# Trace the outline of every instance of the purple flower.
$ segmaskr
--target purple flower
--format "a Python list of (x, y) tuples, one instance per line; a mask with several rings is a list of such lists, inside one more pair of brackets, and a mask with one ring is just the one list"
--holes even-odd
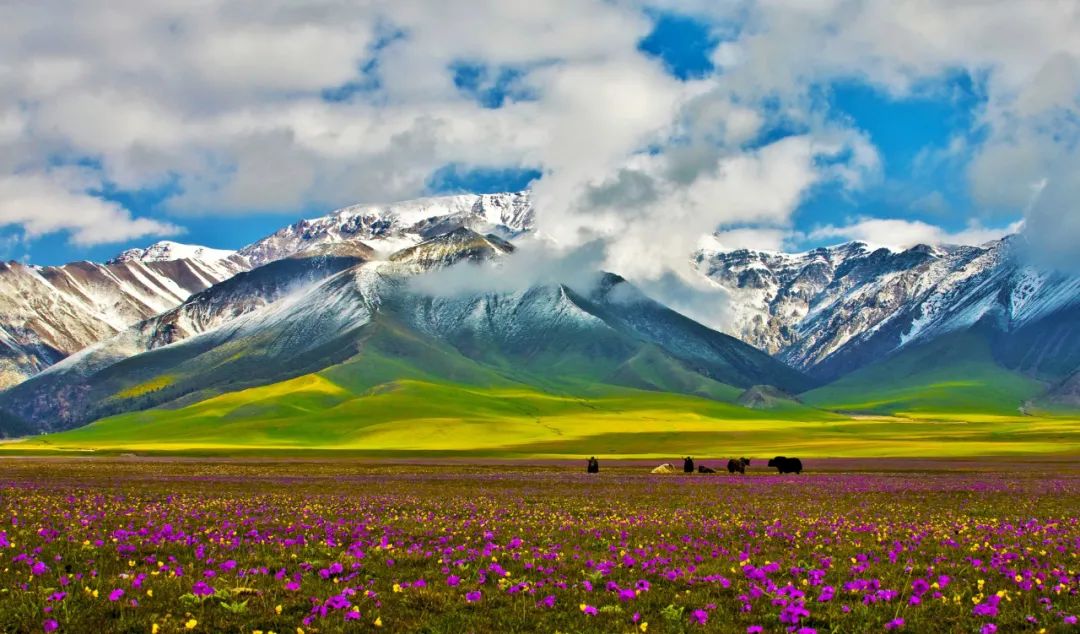
[(705, 610), (697, 609), (692, 612), (691, 617), (692, 621), (700, 625), (706, 624), (708, 620), (708, 614)]
[(998, 630), (997, 626), (992, 623), (985, 623), (980, 630), (980, 634), (995, 634)]
[(1063, 622), (1066, 624), (1075, 625), (1078, 621), (1078, 617), (1075, 615), (1068, 615), (1063, 618)]
[(109, 601), (115, 602), (120, 600), (124, 595), (124, 589), (116, 588), (109, 593), (108, 597)]
[(548, 595), (536, 603), (538, 607), (543, 606), (541, 607), (551, 608), (555, 605), (556, 601), (556, 597), (553, 595)]
[(352, 621), (359, 620), (361, 617), (360, 611), (353, 609), (346, 613), (344, 617), (345, 621)]
[(459, 576), (455, 575), (449, 575), (446, 580), (447, 586), (454, 587), (458, 586), (461, 580)]
[(477, 602), (481, 600), (482, 596), (481, 591), (471, 591), (466, 594), (465, 598), (467, 602)]
[(53, 632), (57, 630), (59, 626), (58, 622), (54, 619), (48, 619), (43, 622), (42, 626), (45, 633)]
[(583, 605), (581, 609), (583, 613), (587, 615), (592, 616), (596, 615), (599, 612), (595, 606), (587, 605)]
[(762, 634), (764, 630), (761, 625), (752, 625), (747, 627), (746, 632), (748, 634)]
[(216, 591), (215, 589), (205, 582), (200, 580), (195, 583), (192, 588), (192, 592), (195, 596), (202, 597), (214, 595)]
[(886, 623), (885, 628), (888, 630), (893, 630), (901, 628), (905, 625), (905, 621), (902, 617), (898, 617)]
[(37, 561), (31, 567), (31, 573), (36, 576), (40, 576), (45, 574), (48, 570), (48, 568), (43, 562)]

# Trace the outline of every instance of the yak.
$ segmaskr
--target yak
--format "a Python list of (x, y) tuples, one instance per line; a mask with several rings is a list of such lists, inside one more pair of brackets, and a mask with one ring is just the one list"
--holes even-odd
[(750, 464), (750, 460), (744, 457), (739, 459), (729, 459), (727, 465), (727, 469), (730, 474), (733, 474), (737, 472), (741, 474), (745, 474), (745, 468)]
[(789, 458), (781, 456), (777, 456), (770, 460), (767, 466), (777, 468), (780, 474), (792, 473), (799, 474), (803, 469), (800, 458)]
[(699, 465), (697, 469), (698, 473), (705, 474), (714, 474), (717, 472), (713, 469), (703, 465)]
[(688, 456), (684, 458), (684, 465), (683, 469), (684, 473), (694, 473), (695, 469), (693, 458)]

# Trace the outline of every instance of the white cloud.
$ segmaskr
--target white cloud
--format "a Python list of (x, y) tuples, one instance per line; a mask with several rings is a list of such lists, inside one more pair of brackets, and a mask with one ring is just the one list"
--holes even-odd
[(176, 226), (144, 218), (134, 218), (119, 205), (88, 194), (86, 190), (93, 182), (87, 175), (76, 170), (55, 170), (48, 174), (16, 175), (0, 176), (0, 227), (14, 225), (22, 228), (27, 239), (63, 230), (71, 232), (71, 242), (84, 246), (120, 241), (149, 236), (171, 235), (181, 231)]
[[(1080, 83), (1080, 13), (1067, 1), (763, 0), (734, 3), (670, 0), (648, 3), (709, 18), (726, 40), (715, 51), (718, 74), (692, 82), (678, 82), (636, 47), (652, 26), (639, 0), (552, 0), (545, 2), (395, 0), (229, 1), (116, 0), (105, 10), (93, 3), (44, 0), (0, 6), (7, 36), (0, 41), (0, 179), (47, 178), (55, 156), (90, 157), (102, 165), (97, 177), (132, 190), (176, 179), (184, 191), (166, 204), (175, 215), (261, 211), (295, 212), (298, 207), (405, 198), (422, 193), (431, 172), (450, 162), (471, 166), (528, 166), (544, 171), (535, 193), (543, 231), (572, 246), (603, 239), (609, 266), (652, 278), (677, 267), (701, 234), (738, 225), (747, 241), (767, 240), (791, 229), (794, 211), (811, 188), (830, 180), (855, 190), (880, 173), (880, 158), (867, 137), (835, 117), (815, 97), (815, 88), (841, 77), (869, 81), (898, 96), (935, 89), (950, 72), (970, 72), (987, 98), (977, 115), (984, 142), (971, 144), (960, 135), (947, 154), (923, 157), (925, 165), (974, 153), (969, 182), (976, 201), (1011, 218), (1027, 208), (1029, 233), (1050, 237), (1052, 218), (1076, 219), (1080, 187), (1075, 121)], [(459, 61), (520, 71), (519, 88), (530, 97), (494, 110), (456, 89), (449, 66)], [(9, 213), (4, 222), (74, 231), (78, 240), (95, 234), (91, 229)], [(168, 224), (129, 217), (107, 236), (173, 230)], [(354, 82), (368, 85), (344, 101), (326, 102), (320, 93)], [(765, 144), (758, 137), (779, 126), (796, 133)], [(53, 187), (87, 205), (89, 188)], [(621, 196), (619, 205), (601, 204), (597, 192)], [(125, 214), (112, 203), (97, 201), (103, 211)], [(1033, 184), (1046, 181), (1046, 191), (1034, 197)]]
[(1015, 233), (1023, 228), (1023, 221), (1018, 221), (1007, 226), (998, 228), (989, 228), (973, 222), (963, 230), (950, 232), (940, 227), (922, 221), (895, 219), (863, 218), (842, 226), (828, 225), (817, 228), (807, 234), (806, 238), (813, 241), (832, 240), (854, 240), (894, 249), (904, 249), (920, 244), (940, 245), (945, 244), (978, 245)]

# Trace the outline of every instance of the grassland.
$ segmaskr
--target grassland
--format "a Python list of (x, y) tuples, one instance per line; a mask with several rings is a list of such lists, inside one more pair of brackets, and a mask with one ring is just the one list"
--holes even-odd
[(543, 392), (523, 386), (502, 385), (485, 387), (404, 379), (357, 391), (318, 373), (277, 384), (223, 395), (176, 410), (156, 409), (108, 418), (79, 429), (4, 446), (4, 451), (127, 451), (175, 453), (337, 451), (376, 455), (459, 455), (521, 457), (600, 455), (610, 457), (668, 457), (689, 453), (704, 456), (799, 454), (805, 456), (964, 456), (1080, 453), (1080, 420), (1070, 416), (1040, 417), (987, 413), (958, 417), (953, 410), (936, 417), (924, 410), (918, 418), (887, 416), (849, 416), (798, 405), (759, 411), (705, 398), (608, 386), (589, 386), (589, 396)]
[(736, 406), (740, 390), (686, 371), (647, 348), (620, 367), (606, 370), (618, 386), (595, 380), (603, 368), (584, 373), (585, 359), (558, 372), (536, 370), (507, 363), (497, 368), (449, 353), (430, 342), (396, 333), (366, 347), (361, 355), (323, 371), (255, 388), (222, 393), (181, 407), (149, 409), (105, 418), (83, 428), (1, 446), (3, 453), (63, 452), (258, 453), (333, 452), (388, 456), (478, 456), (522, 458), (583, 456), (670, 458), (682, 455), (713, 456), (794, 454), (807, 457), (955, 457), (1080, 454), (1080, 415), (1064, 412), (1023, 415), (1019, 406), (1042, 390), (1042, 384), (996, 365), (982, 339), (966, 335), (949, 338), (864, 368), (826, 387), (802, 394), (802, 403), (777, 398), (767, 410)]
[(1046, 386), (1031, 378), (1004, 368), (993, 359), (987, 341), (976, 333), (964, 332), (940, 338), (928, 345), (911, 348), (895, 356), (855, 371), (828, 385), (803, 395), (804, 402), (824, 409), (865, 413), (898, 415), (921, 419), (965, 420), (1017, 414), (1022, 404), (1042, 393)]

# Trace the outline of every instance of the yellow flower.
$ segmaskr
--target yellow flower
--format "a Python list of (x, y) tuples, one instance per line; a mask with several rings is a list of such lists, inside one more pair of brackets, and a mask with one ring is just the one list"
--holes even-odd
[(185, 629), (190, 630), (194, 630), (198, 623), (196, 619), (192, 618), (185, 623)]
[(145, 594), (149, 597), (153, 597), (153, 591), (152, 589), (148, 589)]
[(281, 605), (277, 605), (276, 607), (275, 605), (275, 612), (278, 616), (279, 615), (282, 613), (282, 607)]
[(642, 622), (639, 626), (640, 631), (642, 632), (646, 632), (648, 628), (648, 622)]
[(374, 622), (374, 626), (378, 628), (382, 628), (382, 622), (381, 617), (377, 617)]
[(151, 630), (151, 634), (157, 634), (160, 630), (160, 626), (156, 623), (155, 622), (152, 626)]
[(402, 592), (402, 588), (400, 584), (394, 583), (396, 584), (393, 584), (392, 590), (394, 593), (398, 593)]

